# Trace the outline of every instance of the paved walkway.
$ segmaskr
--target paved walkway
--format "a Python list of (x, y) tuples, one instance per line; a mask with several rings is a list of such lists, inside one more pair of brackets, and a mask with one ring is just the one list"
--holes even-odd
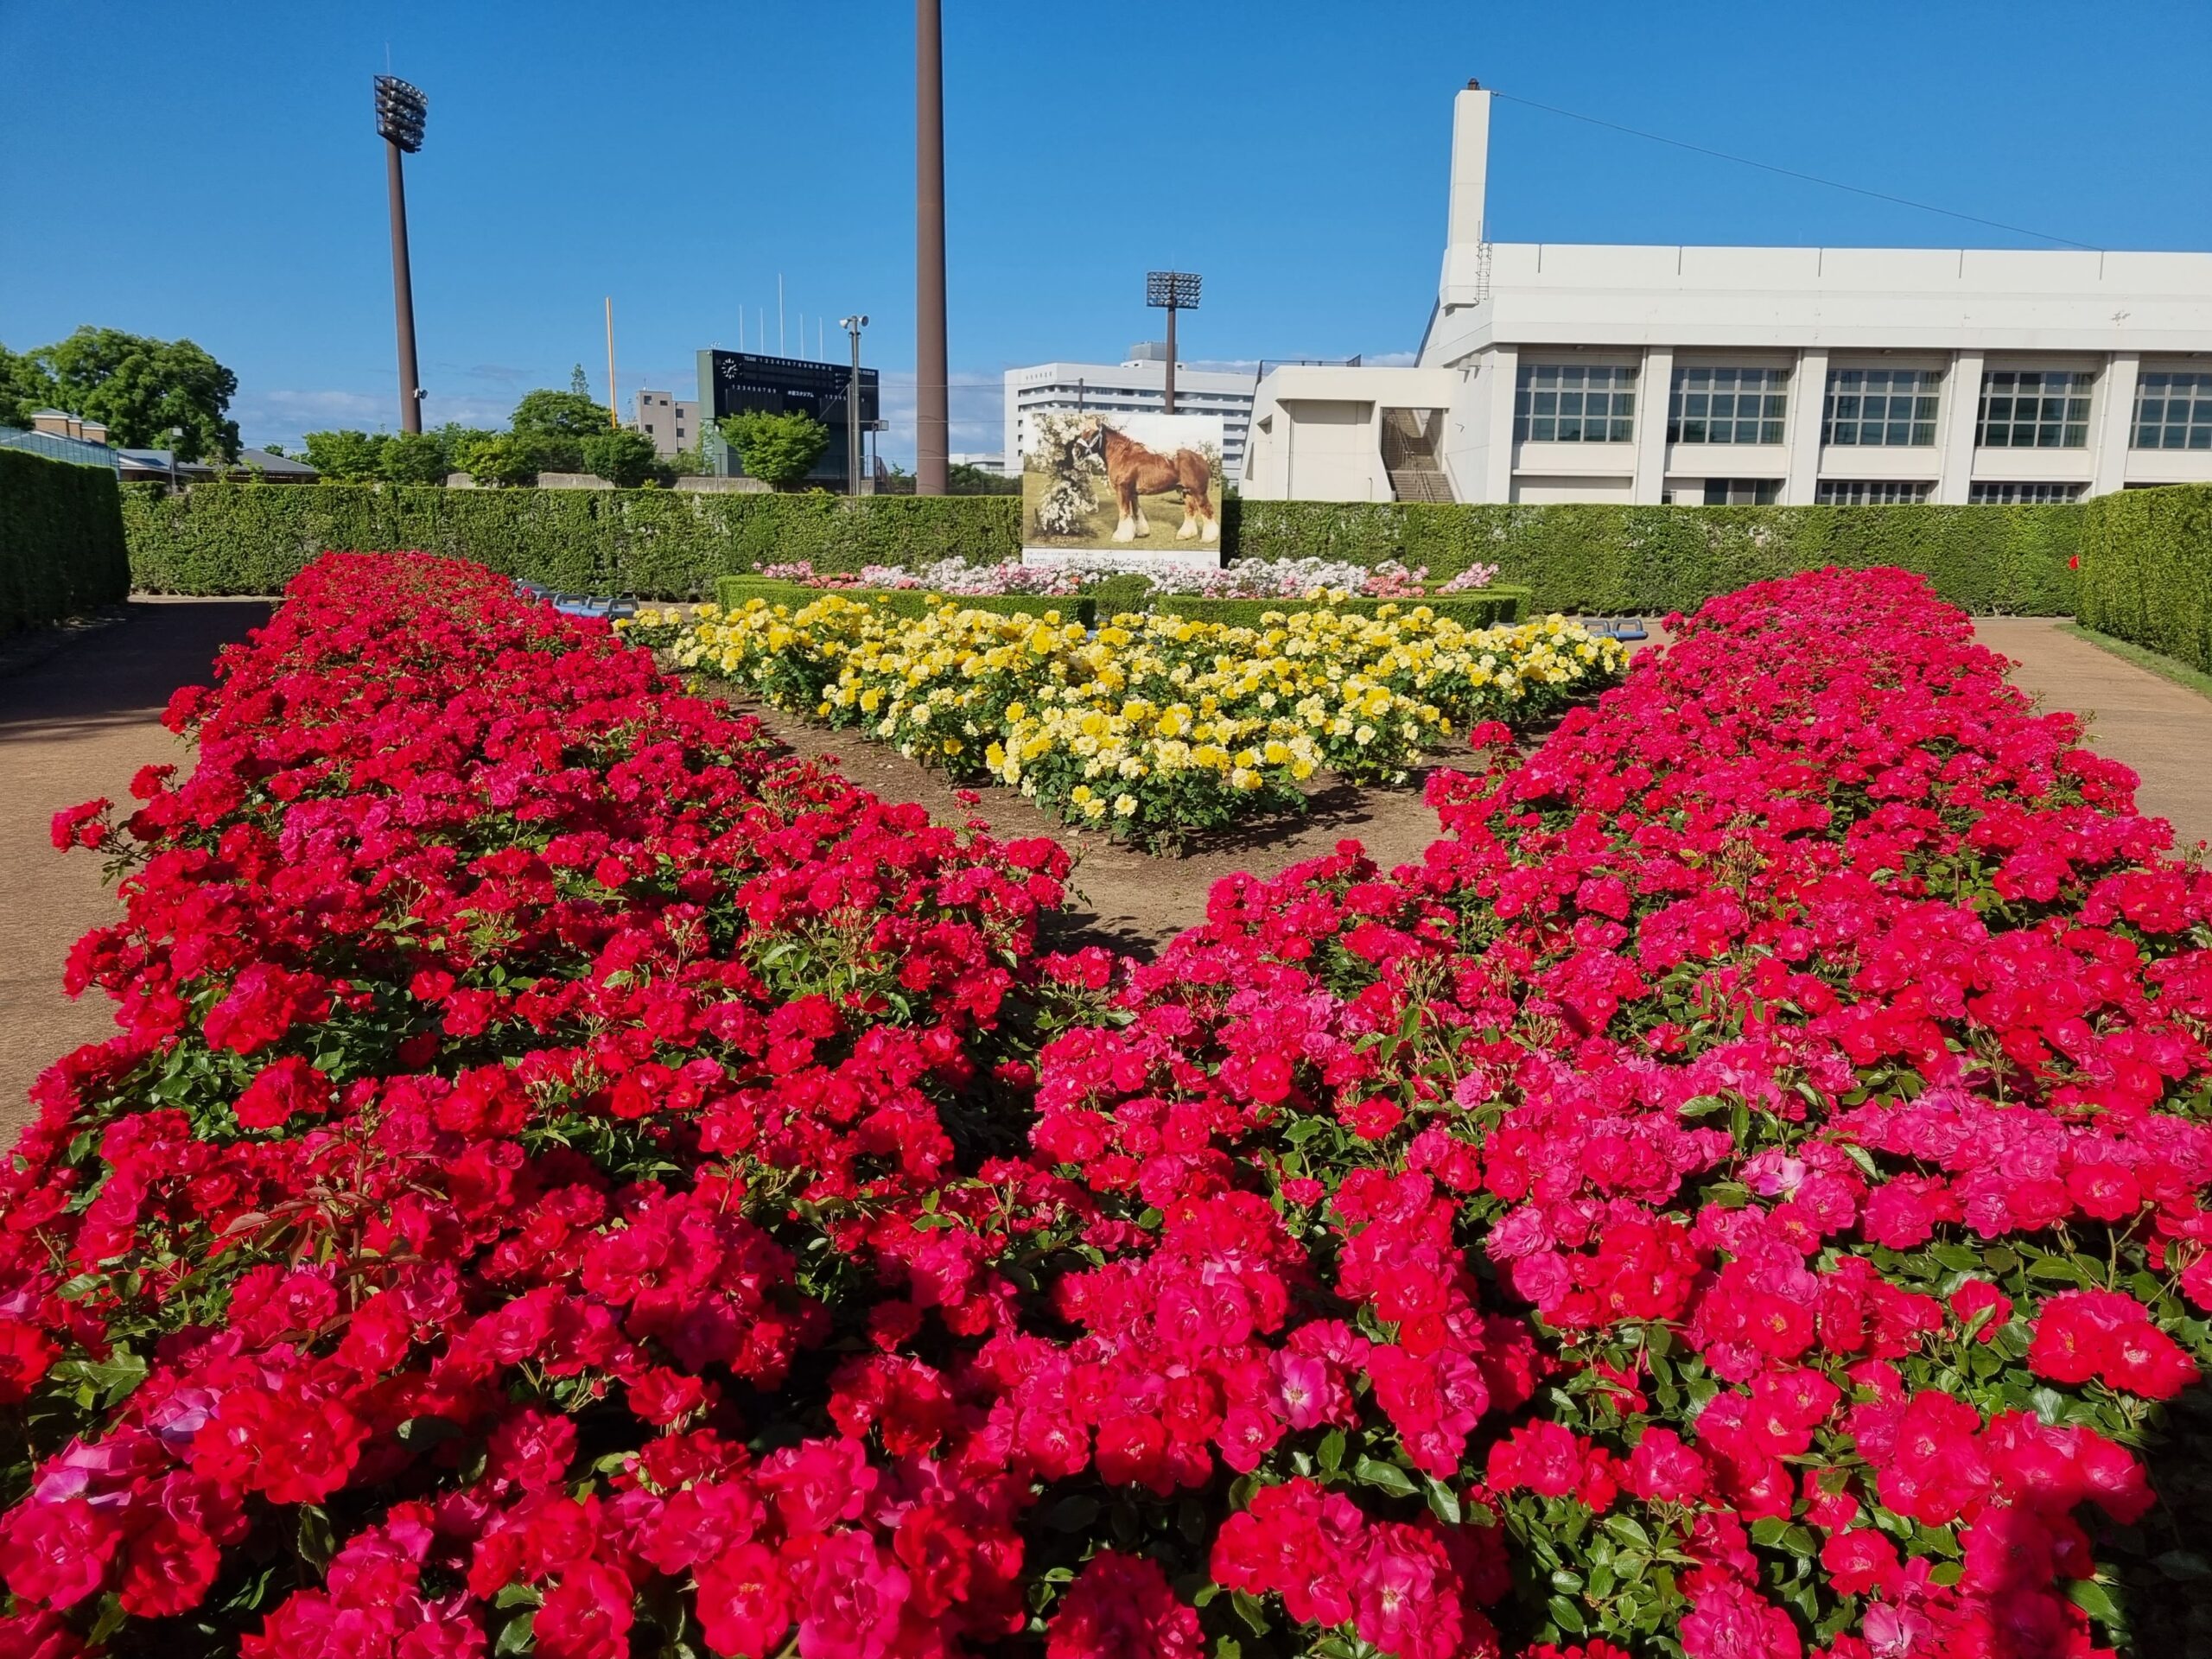
[(266, 618), (269, 607), (254, 601), (163, 602), (132, 601), (124, 618), (0, 680), (0, 1148), (30, 1113), (26, 1090), (44, 1067), (72, 1047), (111, 1034), (111, 1004), (99, 993), (73, 1002), (61, 995), (60, 978), (69, 950), (80, 935), (118, 914), (97, 855), (53, 851), (48, 828), (54, 811), (99, 795), (124, 801), (132, 774), (143, 765), (166, 760), (189, 764), (186, 747), (159, 726), (160, 713), (178, 685), (206, 682), (216, 651)]
[(2088, 721), (2087, 746), (2138, 771), (2142, 781), (2136, 796), (2139, 810), (2172, 823), (2177, 849), (2212, 840), (2212, 699), (2163, 678), (2064, 631), (2053, 620), (2025, 618), (1983, 618), (1975, 622), (1978, 639), (2018, 664), (2012, 679), (2048, 709), (2072, 709)]

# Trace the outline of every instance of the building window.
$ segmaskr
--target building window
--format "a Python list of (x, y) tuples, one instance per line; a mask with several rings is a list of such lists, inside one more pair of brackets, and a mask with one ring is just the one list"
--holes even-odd
[(1679, 443), (1777, 444), (1783, 442), (1786, 400), (1784, 371), (1769, 368), (1691, 367), (1675, 370), (1669, 418), (1668, 442)]
[(1514, 438), (1518, 442), (1623, 442), (1632, 441), (1636, 366), (1575, 364), (1523, 364), (1518, 368)]
[(2133, 442), (2134, 448), (2212, 450), (2212, 372), (2145, 372), (2139, 378)]
[(2046, 505), (2072, 502), (2079, 499), (2085, 486), (2077, 483), (2005, 482), (1974, 482), (1970, 486), (1969, 503), (1975, 505)]
[(1976, 435), (1977, 446), (1993, 448), (2086, 448), (2092, 375), (2085, 371), (1987, 371), (1983, 378)]
[(1778, 500), (1780, 480), (1772, 479), (1707, 479), (1703, 481), (1702, 504), (1709, 505), (1773, 505)]
[(1831, 370), (1823, 409), (1821, 443), (1842, 446), (1931, 447), (1936, 442), (1941, 376), (1933, 370), (1877, 368)]
[(1925, 503), (1934, 486), (1928, 480), (1819, 480), (1816, 490), (1817, 505), (1890, 505)]

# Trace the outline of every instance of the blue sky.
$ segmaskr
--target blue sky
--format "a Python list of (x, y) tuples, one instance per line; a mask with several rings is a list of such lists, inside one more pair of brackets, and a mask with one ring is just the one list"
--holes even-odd
[[(852, 308), (872, 314), (867, 359), (886, 371), (889, 456), (912, 454), (912, 9), (888, 0), (853, 4), (307, 3), (156, 7), (0, 1), (0, 342), (22, 350), (90, 322), (198, 340), (239, 373), (238, 415), (248, 442), (289, 442), (315, 426), (391, 424), (396, 403), (382, 149), (372, 134), (368, 78), (386, 63), (429, 93), (429, 141), (408, 172), (418, 321), (429, 419), (490, 420), (580, 360), (603, 394), (602, 296), (613, 295), (624, 404), (639, 385), (689, 392), (698, 346), (751, 344), (783, 278), (787, 342)], [(2212, 4), (1872, 0), (1853, 5), (1445, 3), (1440, 0), (1111, 6), (947, 0), (948, 163), (955, 448), (997, 448), (1002, 369), (1051, 358), (1116, 359), (1156, 321), (1141, 304), (1143, 271), (1171, 264), (1205, 274), (1205, 307), (1184, 324), (1186, 359), (1407, 353), (1429, 310), (1442, 238), (1451, 93), (1470, 76), (1533, 100), (2102, 246), (2173, 250), (2212, 244), (2212, 108), (2189, 71), (2212, 61)], [(1490, 228), (1500, 240), (2039, 245), (1503, 104), (1492, 135)]]

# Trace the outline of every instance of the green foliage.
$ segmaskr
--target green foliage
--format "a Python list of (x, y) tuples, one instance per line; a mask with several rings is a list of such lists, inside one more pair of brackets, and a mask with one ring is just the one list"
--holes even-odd
[[(921, 589), (836, 589), (840, 598), (879, 604), (900, 618), (916, 618), (932, 613), (945, 604), (999, 614), (1042, 617), (1050, 613), (1090, 627), (1101, 611), (1095, 597), (1089, 595), (1077, 597), (1026, 594), (964, 596), (931, 595)], [(828, 591), (800, 583), (745, 575), (721, 576), (715, 583), (715, 600), (724, 609), (738, 609), (753, 598), (798, 608), (823, 597)]]
[(2088, 626), (2202, 670), (2212, 671), (2212, 485), (2185, 485), (2113, 493), (2086, 502), (2081, 554), (2079, 620)]
[(51, 373), (35, 354), (16, 353), (0, 345), (0, 426), (28, 428), (34, 410), (52, 405), (59, 393)]
[(168, 341), (87, 326), (34, 354), (52, 375), (54, 404), (82, 417), (105, 423), (112, 442), (121, 447), (168, 447), (172, 429), (181, 430), (175, 446), (180, 460), (235, 459), (239, 445), (238, 428), (226, 412), (238, 385), (236, 376), (190, 340)]
[(459, 468), (468, 473), (478, 485), (488, 487), (510, 487), (531, 483), (540, 468), (541, 448), (527, 436), (510, 434), (493, 434), (473, 440), (456, 459)]
[(1422, 605), (1441, 618), (1473, 629), (1519, 620), (1530, 595), (1524, 588), (1495, 586), (1479, 592), (1436, 595), (1420, 601), (1352, 597), (1338, 601), (1224, 598), (1165, 594), (1154, 597), (1145, 607), (1154, 613), (1236, 627), (1259, 627), (1265, 614), (1322, 610), (1371, 617), (1389, 607), (1401, 613)]
[(390, 441), (386, 434), (367, 434), (356, 429), (308, 432), (304, 435), (304, 456), (308, 464), (315, 467), (324, 480), (334, 482), (368, 482), (382, 477), (381, 460), (383, 449)]
[[(125, 505), (139, 584), (159, 592), (270, 593), (322, 549), (430, 548), (570, 588), (658, 598), (696, 597), (711, 592), (715, 577), (804, 558), (823, 572), (855, 571), (867, 564), (917, 565), (953, 556), (987, 564), (1019, 556), (1019, 504), (1015, 498), (715, 494), (651, 490), (445, 493), (412, 488), (362, 492), (340, 485), (256, 488), (201, 486), (175, 504)], [(1370, 564), (1397, 556), (1443, 580), (1478, 560), (1502, 565), (1501, 583), (1529, 590), (1522, 613), (1662, 613), (1769, 575), (1827, 564), (1897, 564), (1931, 574), (1943, 596), (1975, 612), (2064, 615), (2075, 608), (2073, 571), (2085, 506), (1667, 507), (1379, 505), (1246, 501), (1236, 505), (1233, 552), (1255, 556), (1313, 554)], [(522, 483), (538, 469), (527, 440), (487, 435), (466, 441), (453, 463), (484, 482)], [(2130, 492), (2130, 499), (2187, 492)]]
[(527, 392), (518, 403), (510, 421), (513, 433), (518, 435), (530, 434), (577, 440), (609, 430), (614, 423), (610, 411), (582, 390), (559, 391), (542, 389)]
[(399, 433), (385, 439), (377, 460), (379, 477), (395, 484), (442, 484), (449, 470), (445, 448), (435, 435), (425, 433)]
[(588, 472), (613, 483), (619, 488), (633, 488), (641, 485), (654, 470), (659, 458), (652, 441), (634, 429), (620, 429), (597, 433), (582, 441), (582, 461)]
[(136, 586), (147, 592), (207, 594), (274, 594), (325, 549), (419, 549), (475, 559), (508, 574), (569, 589), (678, 600), (710, 594), (715, 578), (780, 560), (809, 559), (817, 570), (854, 571), (868, 563), (899, 564), (956, 557), (987, 563), (1013, 556), (1018, 503), (1001, 498), (938, 499), (682, 493), (664, 490), (450, 490), (419, 486), (207, 483), (172, 499), (149, 485), (125, 487), (124, 514)]
[(124, 601), (130, 588), (116, 474), (107, 467), (73, 464), (16, 449), (0, 448), (0, 635)]
[(2067, 561), (2078, 549), (2082, 506), (1624, 506), (1610, 505), (1332, 503), (1243, 500), (1231, 505), (1225, 538), (1241, 557), (1319, 556), (1372, 565), (1394, 557), (1444, 580), (1478, 562), (1499, 565), (1502, 580), (1531, 588), (1535, 611), (1662, 613), (1765, 578), (1826, 565), (1897, 565), (1930, 575), (1943, 597), (1978, 613), (2065, 614), (2074, 607), (2074, 585)]
[(1020, 496), (1021, 490), (1020, 477), (1009, 477), (988, 472), (969, 463), (959, 463), (948, 467), (947, 493), (957, 496), (992, 495)]
[(802, 480), (822, 457), (831, 438), (829, 428), (801, 410), (779, 412), (750, 411), (724, 418), (720, 424), (726, 439), (737, 454), (747, 474), (781, 490)]

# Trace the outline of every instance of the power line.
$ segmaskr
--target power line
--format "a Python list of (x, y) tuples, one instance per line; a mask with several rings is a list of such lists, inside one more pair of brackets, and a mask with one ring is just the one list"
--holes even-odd
[(1744, 157), (1578, 112), (1560, 108), (1491, 88), (1494, 97), (1550, 113), (1721, 160), (1890, 203), (2087, 251), (2101, 251), (2066, 237), (1978, 216)]

